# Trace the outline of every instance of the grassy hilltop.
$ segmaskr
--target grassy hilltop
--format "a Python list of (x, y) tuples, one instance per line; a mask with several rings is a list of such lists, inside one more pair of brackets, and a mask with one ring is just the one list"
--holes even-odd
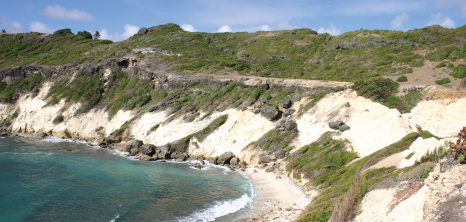
[[(343, 81), (353, 81), (383, 76), (400, 76), (413, 72), (413, 68), (422, 67), (427, 61), (438, 63), (438, 68), (445, 68), (454, 78), (464, 78), (466, 74), (466, 66), (462, 64), (452, 64), (466, 58), (466, 25), (455, 29), (447, 29), (437, 25), (405, 32), (382, 30), (361, 30), (345, 33), (339, 36), (332, 36), (328, 34), (318, 34), (310, 29), (301, 29), (248, 33), (204, 33), (183, 31), (177, 24), (166, 24), (150, 28), (143, 28), (134, 36), (124, 41), (114, 43), (108, 40), (91, 40), (82, 35), (57, 31), (51, 35), (36, 33), (6, 34), (0, 35), (0, 68), (14, 66), (25, 65), (38, 61), (43, 65), (57, 65), (75, 62), (88, 63), (100, 63), (110, 58), (117, 58), (122, 55), (133, 53), (150, 62), (168, 64), (172, 72), (192, 72), (230, 74), (237, 72), (242, 75), (252, 75), (268, 77)], [(136, 52), (139, 47), (153, 49), (151, 55)]]

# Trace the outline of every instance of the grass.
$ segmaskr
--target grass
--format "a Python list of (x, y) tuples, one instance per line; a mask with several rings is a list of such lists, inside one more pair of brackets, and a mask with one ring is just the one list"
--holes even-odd
[[(420, 136), (418, 133), (410, 133), (399, 141), (353, 163), (350, 165), (346, 165), (352, 160), (356, 158), (357, 154), (346, 150), (346, 142), (333, 139), (331, 133), (327, 132), (320, 137), (317, 141), (309, 145), (303, 147), (298, 151), (303, 154), (297, 158), (288, 157), (289, 163), (286, 170), (295, 176), (303, 174), (305, 178), (310, 180), (312, 186), (319, 188), (321, 192), (311, 203), (300, 217), (299, 221), (328, 221), (332, 215), (332, 212), (347, 212), (342, 215), (335, 216), (347, 218), (351, 216), (352, 212), (354, 213), (355, 207), (361, 200), (364, 194), (374, 188), (377, 184), (394, 177), (395, 168), (384, 168), (372, 170), (362, 173), (366, 169), (383, 159), (393, 154), (408, 149), (414, 140)], [(349, 205), (337, 205), (338, 202), (352, 203)]]
[[(412, 68), (422, 66), (426, 60), (442, 62), (447, 60), (454, 61), (466, 57), (466, 51), (464, 45), (466, 31), (464, 26), (449, 30), (439, 26), (431, 26), (406, 32), (382, 30), (361, 30), (345, 33), (339, 36), (332, 36), (328, 34), (318, 34), (310, 29), (301, 29), (248, 33), (207, 33), (183, 31), (178, 25), (170, 23), (163, 25), (147, 28), (145, 34), (134, 36), (124, 41), (113, 43), (107, 40), (93, 40), (68, 32), (45, 35), (38, 33), (9, 34), (0, 36), (0, 68), (31, 64), (38, 61), (43, 65), (55, 65), (71, 63), (103, 63), (109, 59), (116, 58), (117, 51), (128, 55), (136, 48), (155, 48), (158, 52), (146, 54), (135, 54), (137, 58), (155, 62), (160, 62), (170, 65), (170, 72), (221, 72), (229, 74), (235, 72), (245, 75), (285, 78), (346, 81), (369, 80), (385, 75), (401, 75), (412, 72)], [(416, 54), (414, 50), (432, 50), (424, 57)], [(456, 78), (460, 78), (464, 73), (461, 67), (454, 71)]]
[(278, 129), (272, 129), (264, 135), (258, 140), (260, 142), (255, 144), (257, 148), (262, 148), (263, 150), (270, 151), (274, 151), (283, 150), (287, 151), (287, 149), (290, 149), (289, 145), (298, 135), (298, 131), (299, 130), (295, 129), (288, 131), (282, 131)]
[(10, 103), (16, 101), (19, 97), (21, 93), (30, 92), (36, 89), (40, 88), (41, 84), (44, 80), (43, 76), (41, 74), (37, 73), (24, 78), (10, 84), (7, 84), (2, 81), (0, 81), (0, 102), (5, 102)]
[(435, 83), (439, 85), (443, 85), (451, 83), (451, 82), (450, 78), (444, 78), (440, 80), (436, 80)]

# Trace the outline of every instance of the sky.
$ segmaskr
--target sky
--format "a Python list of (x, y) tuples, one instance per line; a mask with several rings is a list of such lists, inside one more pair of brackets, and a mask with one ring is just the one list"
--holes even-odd
[(99, 32), (102, 39), (109, 39), (113, 41), (125, 40), (135, 34), (142, 27), (150, 27), (168, 23), (175, 23), (181, 26), (184, 30), (194, 32), (252, 32), (259, 31), (288, 30), (298, 28), (309, 28), (321, 33), (328, 33), (332, 35), (338, 35), (351, 31), (362, 29), (385, 29), (406, 31), (436, 24), (449, 28), (455, 28), (466, 24), (466, 0), (309, 0), (292, 0), (288, 1), (280, 0), (115, 0), (111, 1), (103, 0), (13, 0), (1, 0), (0, 19), (0, 28), (9, 33), (30, 32), (53, 33), (57, 29), (70, 28), (74, 34), (80, 31)]

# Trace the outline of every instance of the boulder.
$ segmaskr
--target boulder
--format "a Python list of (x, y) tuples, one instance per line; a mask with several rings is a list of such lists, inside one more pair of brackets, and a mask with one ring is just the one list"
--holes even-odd
[(265, 168), (265, 172), (270, 172), (274, 171), (274, 167), (270, 166), (270, 167)]
[(301, 95), (299, 94), (295, 94), (292, 99), (292, 102), (295, 102), (300, 100), (301, 99)]
[(139, 148), (135, 147), (136, 148), (131, 148), (130, 155), (133, 156), (137, 155), (139, 152)]
[(297, 110), (293, 109), (288, 109), (284, 112), (284, 116), (286, 117), (291, 115)]
[(268, 101), (267, 98), (263, 97), (262, 96), (259, 100), (260, 102), (264, 104)]
[(279, 150), (274, 153), (274, 154), (277, 159), (281, 159), (285, 158), (286, 154), (287, 153), (283, 150)]
[(236, 157), (234, 157), (230, 160), (230, 164), (233, 165), (238, 165), (239, 163), (239, 158), (235, 156)]
[(239, 164), (239, 166), (243, 169), (245, 169), (247, 167), (247, 163), (245, 161), (241, 161)]
[(266, 118), (270, 120), (275, 120), (279, 116), (279, 112), (272, 106), (265, 105), (259, 110), (261, 111), (261, 115)]
[(281, 100), (279, 101), (279, 105), (285, 109), (287, 109), (291, 107), (292, 105), (292, 104), (291, 100), (287, 100), (289, 99), (285, 100)]
[(218, 157), (209, 157), (208, 159), (209, 163), (213, 164), (217, 164)]
[(141, 154), (139, 160), (144, 161), (154, 161), (158, 159), (156, 157), (152, 157), (147, 155)]
[(193, 166), (193, 167), (198, 169), (202, 169), (202, 167), (201, 163), (195, 163)]
[(297, 123), (294, 120), (290, 119), (284, 119), (280, 121), (280, 123), (275, 127), (278, 129), (282, 131), (289, 131), (295, 129), (297, 127)]
[(139, 153), (144, 155), (153, 156), (151, 155), (155, 154), (156, 148), (154, 145), (150, 144), (146, 144), (142, 145), (139, 149)]
[(136, 140), (130, 140), (132, 141), (127, 141), (116, 144), (115, 144), (114, 148), (115, 148), (123, 152), (132, 152), (130, 151), (134, 148), (138, 148), (142, 145), (142, 141)]
[(342, 132), (347, 130), (351, 128), (348, 125), (342, 121), (334, 121), (336, 122), (331, 122), (329, 123), (329, 127), (332, 129), (341, 131)]
[(265, 163), (269, 163), (271, 160), (271, 158), (266, 154), (260, 154), (259, 157), (259, 164)]
[(234, 157), (236, 156), (230, 151), (229, 151), (227, 152), (226, 152), (222, 154), (218, 157), (217, 164), (222, 164), (222, 165), (226, 164), (230, 164), (230, 160)]
[(172, 153), (170, 152), (171, 150), (171, 149), (169, 145), (167, 144), (162, 146), (157, 147), (157, 151), (158, 150), (161, 152)]

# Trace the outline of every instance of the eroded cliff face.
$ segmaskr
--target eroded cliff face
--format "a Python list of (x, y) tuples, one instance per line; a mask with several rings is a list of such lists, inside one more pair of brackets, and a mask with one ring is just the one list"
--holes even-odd
[[(93, 109), (86, 113), (77, 113), (81, 104), (66, 104), (64, 100), (54, 105), (48, 105), (46, 96), (50, 87), (50, 83), (45, 83), (36, 97), (27, 94), (20, 97), (15, 104), (1, 104), (0, 109), (0, 117), (8, 116), (17, 111), (18, 116), (11, 125), (11, 132), (34, 134), (46, 133), (48, 135), (92, 141), (99, 141), (109, 136), (126, 122), (135, 118), (128, 127), (125, 139), (137, 139), (149, 144), (160, 146), (174, 142), (203, 129), (218, 117), (227, 114), (227, 121), (204, 139), (199, 142), (194, 136), (189, 143), (188, 151), (193, 154), (206, 156), (217, 156), (227, 151), (232, 151), (236, 156), (247, 157), (246, 162), (257, 162), (248, 146), (272, 129), (276, 127), (280, 121), (272, 121), (259, 114), (255, 114), (253, 106), (242, 110), (230, 109), (208, 115), (204, 113), (192, 121), (187, 121), (180, 116), (170, 121), (166, 111), (147, 112), (137, 116), (134, 112), (120, 110), (111, 120), (105, 109)], [(363, 157), (399, 140), (408, 133), (416, 131), (418, 126), (444, 138), (454, 137), (458, 130), (466, 120), (463, 110), (466, 105), (466, 98), (441, 100), (421, 101), (411, 114), (400, 114), (396, 109), (391, 109), (367, 99), (357, 96), (356, 92), (348, 90), (330, 93), (322, 99), (313, 107), (301, 115), (297, 111), (288, 117), (296, 121), (299, 134), (292, 144), (297, 149), (316, 140), (325, 132), (333, 130), (329, 127), (329, 122), (340, 120), (346, 122), (351, 128), (341, 133), (341, 139), (347, 140), (353, 150)], [(305, 96), (293, 104), (292, 108), (298, 109), (300, 105), (305, 104), (311, 99)], [(430, 149), (418, 150), (415, 159), (421, 156)], [(438, 146), (441, 142), (423, 143), (423, 146)], [(63, 115), (63, 121), (58, 123), (54, 121), (59, 115)], [(404, 166), (412, 164), (414, 161), (407, 162), (397, 163)]]

